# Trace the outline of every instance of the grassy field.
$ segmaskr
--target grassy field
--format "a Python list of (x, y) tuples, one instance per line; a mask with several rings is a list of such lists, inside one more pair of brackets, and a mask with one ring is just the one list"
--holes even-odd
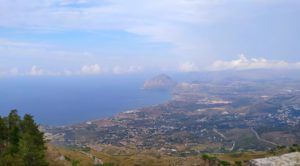
[[(184, 157), (174, 156), (162, 154), (155, 150), (149, 150), (141, 152), (134, 152), (132, 149), (124, 152), (124, 149), (111, 146), (106, 146), (103, 150), (99, 152), (89, 148), (85, 149), (66, 148), (56, 147), (52, 145), (48, 144), (46, 157), (51, 166), (88, 166), (95, 165), (95, 159), (100, 159), (100, 164), (98, 161), (98, 165), (102, 164), (108, 166), (178, 166), (176, 165), (184, 166), (188, 166), (192, 165), (197, 166), (208, 165), (209, 161), (214, 161), (219, 163), (224, 162), (224, 166), (227, 164), (234, 165), (247, 165), (248, 160), (259, 158), (263, 158), (271, 156), (279, 155), (291, 152), (291, 147), (283, 147), (279, 147), (273, 150), (262, 152), (242, 152), (215, 154), (208, 154), (206, 161), (203, 155), (199, 155)], [(295, 150), (300, 150), (299, 146), (295, 147), (292, 147)], [(120, 153), (121, 150), (123, 154)]]
[[(47, 159), (51, 166), (67, 166), (71, 165), (71, 166), (75, 165), (82, 166), (89, 166), (94, 164), (93, 162), (95, 157), (101, 159), (105, 165), (122, 166), (174, 166), (179, 165), (183, 166), (198, 165), (203, 165), (204, 162), (200, 156), (184, 157), (179, 157), (163, 155), (160, 155), (154, 152), (146, 152), (127, 155), (109, 155), (109, 154), (92, 150), (85, 154), (80, 150), (70, 149), (55, 147), (51, 145), (48, 145), (47, 152)], [(91, 154), (89, 155), (86, 154)]]

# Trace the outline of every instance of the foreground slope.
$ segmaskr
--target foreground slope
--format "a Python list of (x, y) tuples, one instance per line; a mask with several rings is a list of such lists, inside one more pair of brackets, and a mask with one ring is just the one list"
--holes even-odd
[[(130, 166), (134, 165), (139, 166), (188, 166), (192, 165), (197, 166), (218, 166), (235, 165), (237, 166), (244, 165), (265, 166), (262, 164), (271, 164), (275, 162), (280, 161), (281, 163), (289, 161), (292, 163), (298, 162), (299, 152), (295, 153), (288, 153), (295, 150), (300, 151), (300, 146), (294, 146), (289, 148), (283, 147), (279, 147), (270, 151), (258, 152), (240, 152), (221, 154), (222, 153), (214, 154), (205, 154), (185, 157), (165, 155), (161, 155), (154, 151), (133, 152), (127, 155), (118, 154), (118, 150), (121, 150), (118, 147), (106, 146), (105, 151), (101, 152), (96, 151), (92, 149), (86, 148), (67, 148), (59, 147), (48, 144), (47, 149), (46, 158), (50, 166), (66, 166), (75, 165), (82, 166), (99, 165), (122, 166)], [(296, 164), (290, 164), (294, 166)]]

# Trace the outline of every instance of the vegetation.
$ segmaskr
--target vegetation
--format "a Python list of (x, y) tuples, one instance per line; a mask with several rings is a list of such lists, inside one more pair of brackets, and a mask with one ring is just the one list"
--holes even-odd
[(205, 162), (205, 166), (206, 164), (211, 165), (216, 165), (225, 166), (229, 166), (231, 165), (230, 162), (222, 160), (220, 160), (215, 156), (213, 156), (208, 154), (204, 154), (203, 153), (202, 158)]
[(290, 148), (289, 146), (289, 151), (292, 152), (300, 152), (300, 146), (297, 144), (293, 144)]
[(45, 143), (43, 137), (43, 133), (39, 131), (38, 126), (34, 121), (33, 117), (27, 114), (22, 118), (18, 115), (17, 110), (12, 110), (7, 117), (0, 117), (0, 163), (4, 165), (11, 166), (17, 165), (20, 166), (47, 166), (48, 164), (45, 159)]
[[(161, 166), (174, 165), (192, 165), (215, 166), (245, 166), (249, 164), (249, 160), (274, 156), (279, 156), (283, 154), (289, 153), (290, 147), (279, 146), (269, 151), (261, 151), (263, 152), (255, 151), (246, 152), (224, 153), (210, 154), (194, 155), (190, 156), (182, 157), (175, 155), (166, 155), (162, 154), (158, 155), (146, 150), (138, 152), (136, 151), (129, 154), (119, 154), (117, 148), (110, 145), (105, 147), (102, 151), (95, 151), (92, 147), (88, 153), (102, 160), (104, 166), (116, 166), (120, 165), (125, 166), (137, 165), (150, 166), (157, 165)], [(50, 164), (50, 166), (69, 166), (73, 165), (88, 166), (92, 165), (97, 166), (102, 164), (94, 164), (94, 159), (84, 153), (82, 153), (85, 148), (74, 148), (60, 147), (48, 144), (47, 151), (47, 160)], [(295, 145), (291, 146), (295, 148), (300, 146), (295, 144)], [(64, 159), (58, 160), (63, 156)]]

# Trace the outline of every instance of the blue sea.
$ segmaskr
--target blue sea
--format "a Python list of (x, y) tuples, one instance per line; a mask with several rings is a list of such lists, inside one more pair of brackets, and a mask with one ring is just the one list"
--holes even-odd
[(78, 76), (76, 77), (30, 77), (8, 78), (0, 78), (0, 113), (2, 116), (8, 114), (11, 109), (17, 109), (20, 114), (28, 113), (34, 116), (39, 124), (48, 125), (65, 125), (79, 123), (84, 121), (109, 117), (121, 112), (128, 110), (162, 103), (170, 99), (170, 95), (168, 92), (154, 91), (149, 91), (141, 90), (143, 83), (146, 78), (142, 76), (107, 76), (89, 77)]

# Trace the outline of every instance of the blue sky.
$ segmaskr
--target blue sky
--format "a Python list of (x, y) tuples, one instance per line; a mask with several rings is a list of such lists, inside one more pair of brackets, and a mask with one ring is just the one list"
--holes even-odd
[(267, 68), (300, 68), (300, 20), (300, 1), (296, 0), (147, 0), (29, 0), (0, 0), (0, 75), (70, 75), (93, 74), (119, 74), (140, 73), (149, 71), (166, 72), (170, 71), (189, 72), (208, 70)]

